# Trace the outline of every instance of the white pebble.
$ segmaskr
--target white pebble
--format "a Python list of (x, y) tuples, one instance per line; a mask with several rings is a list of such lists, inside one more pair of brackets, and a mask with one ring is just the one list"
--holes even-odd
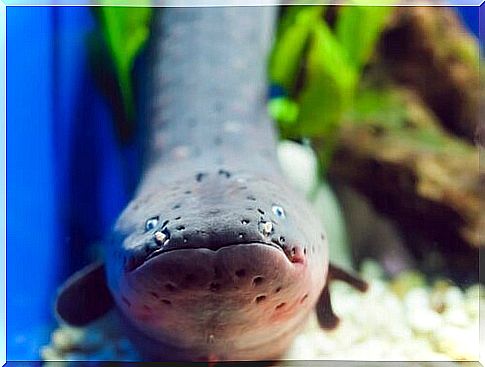
[(443, 316), (448, 323), (455, 326), (462, 327), (467, 326), (470, 322), (470, 320), (464, 308), (462, 306), (461, 308), (454, 306), (456, 307), (448, 307), (445, 311), (443, 315)]
[(293, 186), (307, 196), (316, 186), (318, 180), (317, 173), (317, 159), (312, 149), (309, 147), (293, 142), (285, 140), (280, 142), (278, 145), (277, 152), (282, 169)]
[(429, 309), (425, 308), (417, 308), (413, 310), (409, 310), (407, 316), (409, 323), (413, 330), (420, 333), (426, 333), (435, 331), (442, 323), (442, 319), (438, 313)]

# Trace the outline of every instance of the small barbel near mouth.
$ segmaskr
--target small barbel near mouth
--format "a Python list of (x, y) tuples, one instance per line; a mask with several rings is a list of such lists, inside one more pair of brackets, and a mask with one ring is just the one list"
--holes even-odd
[(129, 271), (130, 272), (134, 271), (138, 269), (142, 266), (146, 264), (150, 261), (164, 254), (171, 252), (183, 250), (207, 250), (217, 252), (222, 249), (234, 246), (243, 245), (265, 245), (276, 249), (284, 254), (286, 259), (287, 256), (282, 247), (276, 244), (262, 241), (248, 241), (246, 242), (239, 242), (223, 245), (215, 249), (212, 249), (208, 247), (187, 247), (164, 249), (160, 249), (153, 252), (148, 256), (138, 265)]

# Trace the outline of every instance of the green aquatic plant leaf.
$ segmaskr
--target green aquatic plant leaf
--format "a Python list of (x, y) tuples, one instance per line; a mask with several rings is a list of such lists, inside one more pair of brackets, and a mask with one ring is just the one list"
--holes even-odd
[(279, 98), (274, 98), (269, 101), (268, 106), (269, 113), (272, 118), (280, 123), (280, 124), (288, 127), (295, 124), (298, 116), (298, 110), (299, 112), (298, 104), (292, 100), (288, 98), (282, 97), (277, 97)]
[(288, 9), (282, 18), (278, 28), (276, 40), (271, 53), (269, 61), (269, 74), (271, 82), (285, 88), (288, 93), (293, 89), (298, 68), (300, 67), (304, 52), (306, 46), (313, 27), (321, 18), (324, 11), (324, 7), (318, 6), (295, 6)]
[[(134, 121), (135, 106), (133, 86), (131, 73), (136, 57), (149, 37), (149, 27), (152, 11), (150, 7), (121, 7), (103, 6), (96, 9), (102, 32), (110, 55), (112, 59), (126, 114), (129, 121)], [(139, 6), (149, 5), (149, 1), (140, 1)], [(102, 1), (100, 5), (109, 5), (110, 1)]]
[(376, 43), (388, 20), (392, 10), (392, 8), (384, 6), (345, 6), (340, 8), (338, 18), (336, 24), (336, 35), (338, 40), (347, 53), (348, 59), (355, 67), (359, 72), (364, 65), (368, 62)]
[(300, 112), (298, 116), (298, 121), (300, 132), (303, 136), (312, 137), (329, 137), (338, 126), (342, 119), (344, 113), (350, 106), (358, 77), (353, 66), (346, 61), (343, 49), (325, 22), (320, 22), (314, 27), (306, 65), (307, 76), (305, 84), (299, 96)]

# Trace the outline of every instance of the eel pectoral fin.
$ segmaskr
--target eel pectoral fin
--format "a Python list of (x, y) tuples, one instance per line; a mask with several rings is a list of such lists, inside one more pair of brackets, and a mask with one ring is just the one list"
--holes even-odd
[(322, 328), (327, 330), (331, 330), (335, 329), (338, 325), (340, 320), (335, 314), (332, 307), (329, 289), (329, 283), (327, 282), (321, 294), (316, 307), (317, 318), (319, 323)]
[(359, 291), (364, 292), (368, 289), (368, 283), (363, 280), (357, 276), (352, 274), (345, 270), (335, 265), (330, 263), (329, 266), (329, 275), (328, 277), (330, 282), (336, 280), (342, 281), (348, 284)]
[(338, 325), (340, 320), (338, 316), (334, 313), (331, 302), (331, 298), (329, 288), (330, 283), (335, 280), (339, 280), (345, 282), (354, 288), (364, 293), (368, 289), (368, 285), (365, 281), (341, 268), (330, 263), (327, 282), (321, 294), (316, 306), (317, 318), (321, 327), (327, 330), (334, 330)]
[(98, 262), (89, 265), (71, 276), (63, 285), (59, 290), (55, 305), (56, 313), (61, 320), (73, 326), (83, 326), (99, 318), (105, 314), (114, 306), (114, 302), (106, 283), (105, 268), (103, 263)]

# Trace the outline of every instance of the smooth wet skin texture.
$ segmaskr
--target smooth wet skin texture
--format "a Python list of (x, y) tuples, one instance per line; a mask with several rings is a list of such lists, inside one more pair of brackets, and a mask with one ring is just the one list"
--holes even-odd
[[(215, 251), (204, 249), (193, 249), (172, 251), (152, 259), (128, 276), (120, 287), (120, 308), (132, 321), (133, 326), (149, 336), (166, 344), (189, 350), (192, 355), (208, 356), (213, 353), (220, 359), (232, 359), (245, 358), (254, 360), (282, 354), (288, 343), (284, 336), (303, 326), (302, 321), (312, 309), (319, 295), (315, 289), (321, 287), (322, 280), (321, 273), (312, 280), (306, 264), (291, 264), (281, 250), (262, 244), (238, 244)], [(146, 351), (151, 358), (163, 358), (152, 351)]]
[(266, 112), (265, 97), (265, 57), (271, 44), (276, 7), (218, 7), (214, 8), (168, 8), (156, 13), (150, 47), (150, 65), (145, 74), (146, 105), (144, 111), (146, 165), (138, 188), (132, 200), (119, 217), (106, 244), (104, 263), (89, 267), (70, 278), (60, 290), (56, 308), (62, 320), (77, 326), (84, 325), (101, 316), (112, 307), (117, 307), (127, 334), (144, 360), (176, 361), (267, 360), (280, 359), (315, 307), (322, 327), (333, 328), (339, 323), (332, 310), (327, 284), (333, 279), (343, 280), (364, 291), (366, 284), (329, 264), (327, 239), (322, 225), (303, 197), (287, 184), (279, 167), (276, 154), (276, 134)]

